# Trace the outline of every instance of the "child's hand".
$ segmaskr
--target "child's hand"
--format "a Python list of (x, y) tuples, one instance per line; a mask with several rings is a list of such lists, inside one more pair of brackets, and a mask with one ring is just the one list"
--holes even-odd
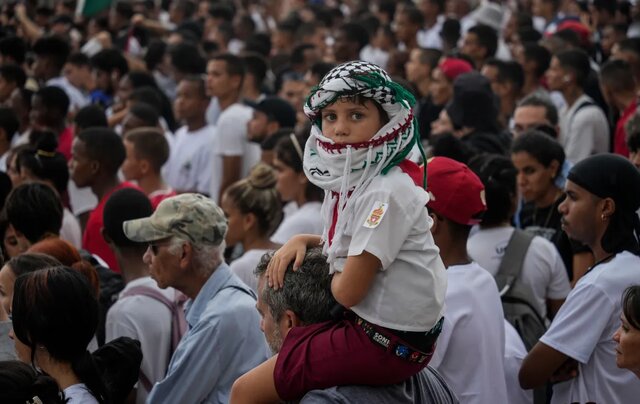
[(274, 254), (267, 267), (266, 275), (267, 277), (268, 286), (276, 290), (284, 286), (284, 277), (288, 266), (293, 260), (293, 270), (296, 271), (302, 264), (307, 248), (307, 241), (304, 235), (298, 235), (293, 237), (279, 249)]

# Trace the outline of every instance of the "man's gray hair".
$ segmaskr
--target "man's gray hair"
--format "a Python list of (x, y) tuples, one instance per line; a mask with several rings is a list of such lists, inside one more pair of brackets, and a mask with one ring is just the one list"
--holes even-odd
[(523, 99), (518, 103), (517, 107), (527, 107), (525, 106), (541, 107), (545, 108), (545, 116), (552, 126), (556, 126), (559, 120), (557, 107), (553, 103), (551, 99), (547, 96), (540, 94), (533, 93)]
[[(307, 250), (302, 264), (297, 271), (292, 271), (292, 263), (288, 266), (284, 280), (284, 287), (277, 290), (265, 285), (261, 291), (261, 298), (268, 307), (275, 321), (279, 321), (286, 310), (290, 310), (296, 314), (303, 324), (308, 325), (330, 320), (333, 318), (331, 311), (338, 305), (331, 292), (331, 283), (332, 277), (329, 273), (329, 266), (321, 248), (312, 248)], [(258, 277), (264, 276), (268, 265), (274, 253), (270, 252), (263, 255), (254, 272)]]
[(169, 253), (176, 255), (180, 250), (183, 244), (188, 243), (192, 246), (193, 252), (193, 267), (202, 275), (211, 275), (218, 266), (224, 262), (224, 253), (226, 245), (223, 240), (220, 245), (203, 244), (205, 243), (195, 244), (188, 240), (185, 240), (178, 237), (173, 237), (170, 245), (168, 249)]

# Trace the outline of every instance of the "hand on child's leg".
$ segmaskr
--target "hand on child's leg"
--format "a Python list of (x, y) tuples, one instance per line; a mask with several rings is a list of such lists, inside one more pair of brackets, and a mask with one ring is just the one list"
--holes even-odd
[(236, 380), (232, 386), (229, 404), (258, 404), (277, 403), (281, 402), (276, 390), (273, 376), (277, 358), (277, 354), (245, 374)]

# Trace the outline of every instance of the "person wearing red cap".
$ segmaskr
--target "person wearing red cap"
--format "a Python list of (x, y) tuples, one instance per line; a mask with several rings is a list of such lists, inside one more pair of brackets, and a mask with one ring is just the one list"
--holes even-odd
[(430, 86), (430, 91), (434, 105), (444, 106), (449, 102), (453, 95), (453, 82), (459, 75), (473, 71), (472, 65), (467, 61), (463, 59), (449, 57), (442, 60), (438, 66), (432, 72), (432, 78)]
[[(447, 383), (456, 393), (463, 403), (502, 403), (513, 402), (508, 399), (505, 379), (494, 376), (504, 374), (505, 329), (502, 305), (496, 283), (488, 272), (470, 259), (467, 250), (467, 240), (472, 226), (479, 223), (486, 208), (483, 183), (466, 165), (445, 157), (435, 157), (429, 161), (427, 166), (429, 201), (427, 205), (433, 224), (431, 228), (435, 243), (439, 247), (442, 260), (447, 270), (448, 286), (445, 298), (445, 320), (431, 364), (442, 376)], [(464, 365), (469, 357), (473, 358), (474, 366)]]

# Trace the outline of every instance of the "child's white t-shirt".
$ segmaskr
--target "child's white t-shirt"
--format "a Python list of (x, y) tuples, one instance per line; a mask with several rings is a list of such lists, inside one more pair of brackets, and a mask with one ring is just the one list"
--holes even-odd
[(580, 279), (557, 314), (548, 330), (541, 338), (541, 342), (579, 362), (578, 376), (566, 382), (553, 385), (552, 404), (581, 403), (589, 402), (604, 403), (636, 403), (640, 395), (640, 381), (632, 371), (618, 368), (616, 364), (616, 344), (612, 338), (620, 323), (622, 294), (627, 287), (638, 283), (640, 279), (640, 257), (627, 252), (623, 252), (616, 255), (611, 261), (598, 265)]
[(175, 190), (184, 191), (199, 192), (209, 194), (210, 188), (211, 178), (213, 174), (213, 167), (214, 137), (216, 133), (216, 128), (212, 126), (205, 126), (193, 132), (189, 132), (186, 125), (176, 131), (169, 160), (163, 168), (163, 174), (168, 184)]
[(331, 263), (331, 271), (342, 271), (347, 257), (360, 255), (365, 250), (381, 260), (382, 267), (378, 272), (365, 298), (351, 309), (363, 319), (380, 326), (403, 331), (429, 331), (443, 315), (447, 281), (447, 275), (430, 231), (432, 221), (427, 212), (428, 193), (414, 184), (413, 180), (398, 167), (394, 167), (385, 175), (377, 175), (354, 203), (353, 209), (347, 220), (344, 233), (340, 239), (334, 239), (332, 243), (337, 243), (337, 258)]

